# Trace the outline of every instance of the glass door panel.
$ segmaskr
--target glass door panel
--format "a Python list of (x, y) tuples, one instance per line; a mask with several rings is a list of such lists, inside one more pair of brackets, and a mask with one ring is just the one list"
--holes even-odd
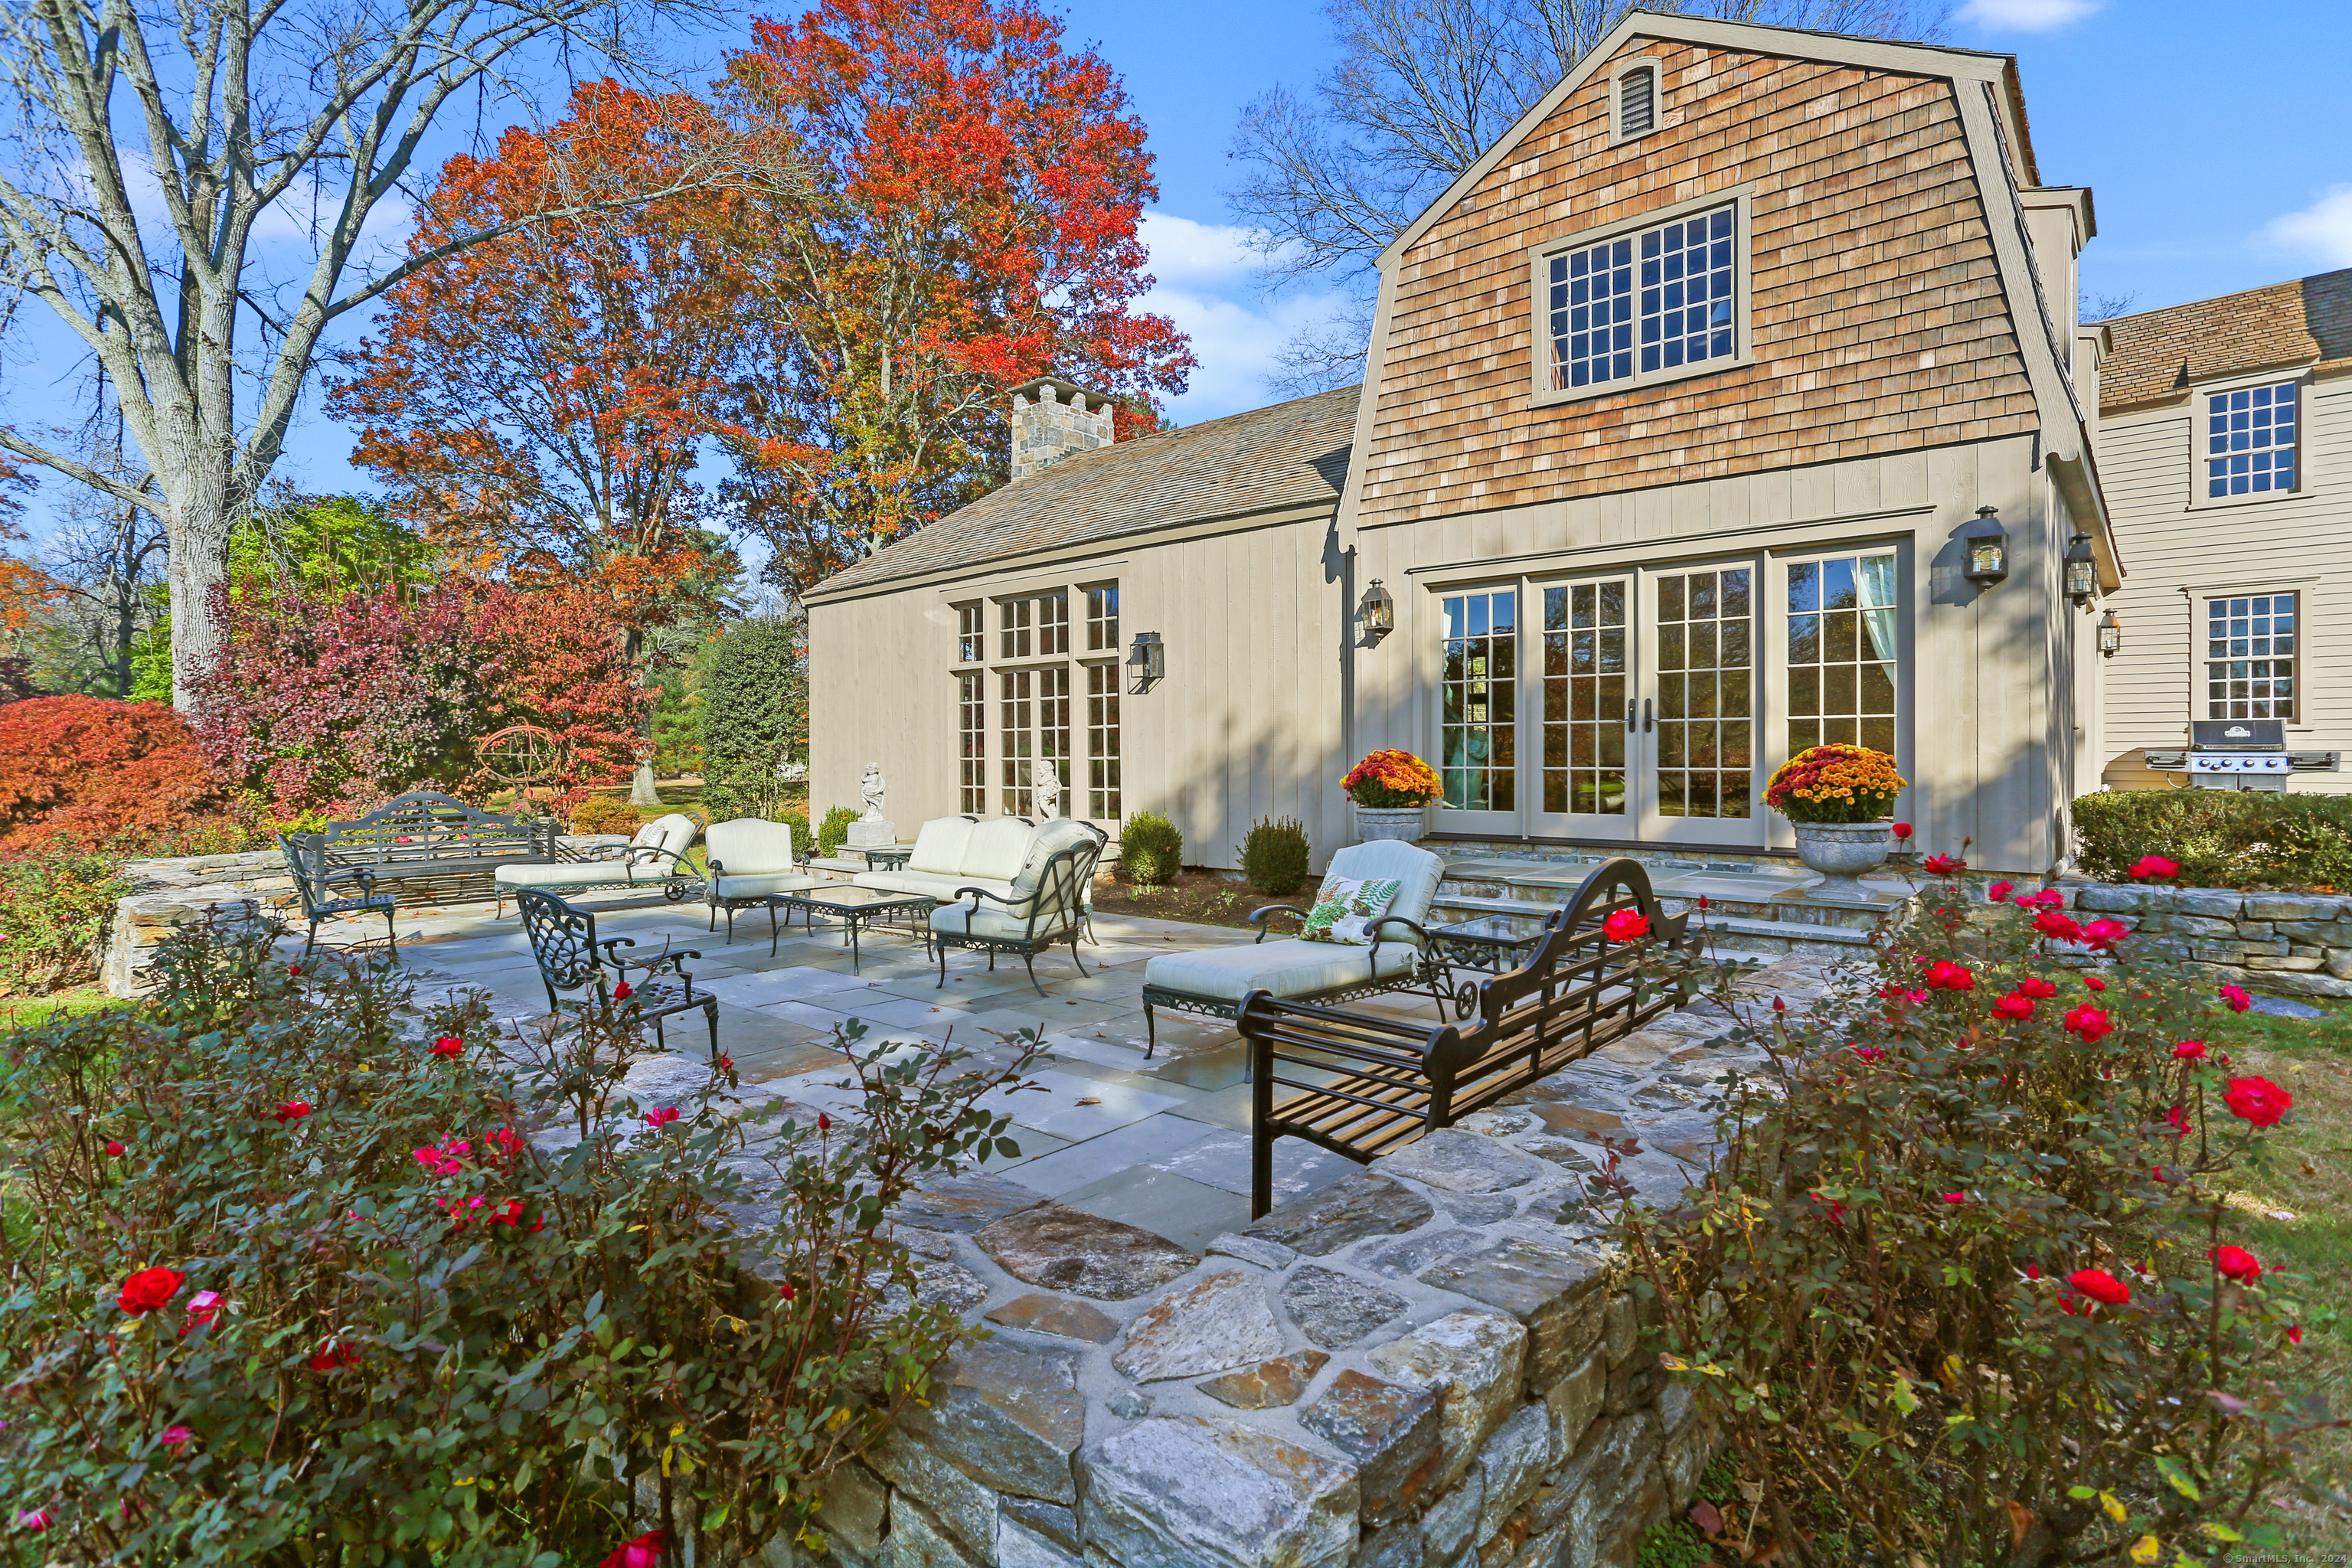
[(1516, 588), (1444, 595), (1441, 600), (1442, 640), (1439, 677), (1439, 770), (1444, 790), (1443, 805), (1455, 826), (1517, 830), (1517, 625)]
[(1633, 837), (1638, 815), (1629, 748), (1634, 700), (1633, 585), (1630, 577), (1538, 585), (1530, 594), (1531, 604), (1540, 604), (1541, 692), (1537, 718), (1538, 787), (1532, 828), (1536, 833), (1593, 837)]
[(1899, 670), (1895, 595), (1896, 554), (1891, 552), (1790, 563), (1788, 569), (1788, 753), (1791, 755), (1825, 742), (1855, 744), (1895, 754), (1896, 696)]
[(1759, 837), (1755, 746), (1754, 566), (1747, 563), (1644, 573), (1652, 676), (1644, 700), (1639, 749), (1643, 756), (1644, 837), (1739, 844)]

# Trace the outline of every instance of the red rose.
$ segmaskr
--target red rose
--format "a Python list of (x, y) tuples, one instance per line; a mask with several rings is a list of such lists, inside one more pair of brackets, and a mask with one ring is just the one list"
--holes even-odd
[(2038, 999), (2044, 999), (2055, 996), (2058, 991), (2056, 984), (2041, 978), (2029, 976), (2019, 980), (2017, 991), (2026, 996)]
[(109, 1141), (105, 1147), (106, 1153), (110, 1157), (121, 1157), (126, 1152), (124, 1146), (120, 1142)]
[(2068, 1276), (2068, 1283), (2078, 1292), (2105, 1304), (2120, 1305), (2129, 1301), (2129, 1292), (2126, 1286), (2104, 1269), (2085, 1268)]
[(1891, 831), (1894, 837), (1899, 840), (1908, 840), (1913, 835), (1914, 829), (1912, 824), (1897, 822), (1891, 825)]
[(1944, 1203), (1954, 1205), (1964, 1205), (1967, 1201), (1967, 1195), (1965, 1191), (1946, 1193), (1941, 1194)]
[(2108, 1013), (2084, 1003), (2064, 1014), (2064, 1026), (2068, 1030), (2076, 1034), (2087, 1044), (2095, 1042), (2113, 1031), (2114, 1026)]
[(2219, 994), (2231, 1010), (2237, 1013), (2245, 1013), (2252, 1005), (2252, 997), (2245, 989), (2233, 984), (2225, 984), (2220, 989)]
[(1928, 856), (1924, 861), (1922, 866), (1929, 874), (1937, 876), (1953, 875), (1967, 869), (1967, 862), (1960, 858), (1946, 855)]
[(2179, 874), (2179, 868), (2178, 864), (2163, 857), (2149, 854), (2130, 867), (2129, 875), (2137, 879), (2146, 878), (2154, 879), (2170, 878)]
[(2005, 901), (2013, 889), (2014, 884), (2006, 880), (1998, 880), (1990, 885), (1987, 890), (1987, 895), (1989, 901), (1997, 903)]
[(1651, 925), (1645, 915), (1636, 910), (1623, 909), (1612, 912), (1602, 922), (1602, 933), (1612, 943), (1631, 942), (1647, 934)]
[(2171, 1131), (2171, 1135), (2177, 1137), (2185, 1136), (2189, 1130), (2189, 1120), (2184, 1105), (2177, 1103), (2168, 1109), (2166, 1114), (2166, 1121)]
[(722, 1054), (716, 1060), (714, 1064), (717, 1070), (723, 1072), (733, 1071), (734, 1066), (731, 1058)]
[(2293, 1104), (2292, 1095), (2267, 1079), (2248, 1077), (2230, 1079), (2223, 1093), (2224, 1102), (2234, 1114), (2259, 1128), (2275, 1125)]
[(2082, 929), (2071, 917), (2059, 910), (2044, 909), (2036, 914), (2034, 921), (2035, 929), (2045, 935), (2064, 940), (2074, 940), (2082, 935)]
[(1853, 1054), (1864, 1061), (1877, 1061), (1885, 1058), (1887, 1053), (1882, 1047), (1856, 1046), (1853, 1047)]
[(817, 1127), (820, 1131), (829, 1131), (831, 1124), (829, 1115), (821, 1111), (817, 1119)]
[(790, 1301), (795, 1299), (796, 1293), (794, 1287), (789, 1281), (780, 1284), (779, 1289), (780, 1299), (786, 1301)]
[(625, 1542), (602, 1561), (599, 1568), (657, 1568), (660, 1560), (663, 1531), (654, 1531)]
[(312, 1108), (309, 1103), (297, 1100), (290, 1100), (280, 1105), (273, 1114), (273, 1119), (282, 1125), (300, 1119), (311, 1113)]
[(1926, 977), (1926, 983), (1930, 989), (1969, 990), (1974, 988), (1975, 979), (1972, 972), (1960, 964), (1946, 960), (1938, 960), (1931, 965)]
[(2034, 1006), (2032, 1000), (2021, 994), (2012, 993), (1996, 1001), (1991, 1010), (1995, 1016), (2006, 1019), (2021, 1019), (2032, 1016)]
[(2212, 1249), (2211, 1258), (2217, 1271), (2228, 1279), (2242, 1282), (2250, 1282), (2259, 1278), (2263, 1271), (2263, 1267), (2250, 1251), (2237, 1246), (2222, 1245)]
[(155, 1267), (135, 1271), (125, 1280), (118, 1294), (118, 1304), (124, 1312), (136, 1316), (162, 1307), (169, 1301), (184, 1282), (185, 1275), (170, 1268)]
[(2085, 975), (2083, 980), (2087, 988), (2095, 992), (2105, 992), (2108, 987), (2105, 981), (2094, 975)]
[(457, 1037), (443, 1036), (437, 1038), (430, 1049), (429, 1054), (435, 1057), (455, 1059), (460, 1056), (462, 1049), (462, 1041)]
[(635, 994), (626, 980), (623, 979), (615, 986), (613, 993), (613, 1000), (617, 1001), (626, 1000)]
[(309, 1358), (308, 1364), (314, 1372), (326, 1373), (356, 1363), (360, 1358), (357, 1348), (350, 1345), (339, 1345), (330, 1342), (323, 1350)]
[(2184, 1060), (2195, 1060), (2203, 1058), (2207, 1053), (2207, 1047), (2204, 1042), (2197, 1040), (2184, 1040), (2177, 1043), (2170, 1052), (2175, 1058)]
[(2117, 921), (2105, 918), (2094, 921), (2083, 929), (2080, 940), (2095, 949), (2104, 951), (2117, 945), (2130, 934), (2129, 929)]
[(303, 972), (299, 964), (289, 965), (288, 972), (289, 977), (299, 977)]
[(666, 1107), (646, 1114), (643, 1119), (649, 1127), (657, 1129), (676, 1121), (680, 1115), (677, 1107)]
[(2286, 1331), (2286, 1336), (2290, 1342), (2299, 1346), (2303, 1342), (2303, 1332), (2300, 1324), (2291, 1324)]

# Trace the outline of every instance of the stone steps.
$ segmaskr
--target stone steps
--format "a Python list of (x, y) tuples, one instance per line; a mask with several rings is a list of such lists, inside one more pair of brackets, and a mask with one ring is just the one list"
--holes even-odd
[[(1845, 954), (1864, 947), (1882, 918), (1899, 904), (1906, 889), (1891, 885), (1865, 904), (1841, 900), (1817, 900), (1806, 895), (1810, 874), (1727, 863), (1666, 859), (1652, 864), (1653, 885), (1668, 913), (1694, 910), (1702, 896), (1708, 903), (1704, 917), (1714, 947), (1730, 951), (1774, 953)], [(1569, 900), (1600, 859), (1514, 860), (1487, 856), (1451, 861), (1433, 904), (1433, 916), (1441, 921), (1498, 915), (1539, 920)]]

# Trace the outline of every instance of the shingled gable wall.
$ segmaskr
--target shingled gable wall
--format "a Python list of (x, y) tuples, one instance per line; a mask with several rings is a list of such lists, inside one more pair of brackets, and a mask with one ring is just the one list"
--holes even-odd
[[(1623, 489), (2032, 433), (2037, 425), (2033, 395), (2002, 287), (1955, 95), (1982, 86), (1634, 37), (1612, 58), (1654, 58), (1664, 81), (1664, 129), (1615, 146), (1608, 136), (1610, 71), (1597, 71), (1399, 259), (1358, 516), (1360, 527)], [(1547, 406), (1530, 405), (1532, 327), (1528, 247), (1741, 184), (1751, 185), (1751, 334), (1758, 363), (1704, 378)]]

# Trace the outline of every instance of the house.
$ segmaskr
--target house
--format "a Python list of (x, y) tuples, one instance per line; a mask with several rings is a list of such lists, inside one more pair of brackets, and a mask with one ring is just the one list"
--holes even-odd
[(1911, 784), (1900, 809), (1937, 848), (1973, 839), (1980, 864), (2037, 872), (2066, 853), (2064, 804), (2096, 783), (2095, 613), (2064, 593), (2070, 547), (2106, 589), (2122, 582), (2090, 446), (2099, 336), (2074, 322), (2075, 257), (2095, 230), (2089, 192), (2042, 183), (2011, 58), (1679, 16), (1632, 15), (1385, 251), (1366, 384), (1182, 430), (1108, 446), (1108, 410), (1081, 387), (1046, 380), (1014, 394), (1013, 483), (826, 581), (809, 595), (814, 800), (851, 801), (863, 763), (880, 762), (901, 824), (952, 811), (1023, 813), (1036, 757), (1063, 772), (1062, 808), (1107, 826), (1144, 807), (1174, 818), (1199, 862), (1226, 866), (1253, 819), (1296, 815), (1322, 855), (1353, 838), (1339, 777), (1365, 751), (1400, 746), (1437, 763), (1447, 785), (1431, 838), (1465, 855), (1596, 847), (1751, 862), (1789, 853), (1793, 836), (1760, 802), (1771, 769), (1815, 741), (1853, 740), (1893, 752)]
[(2352, 748), (2352, 689), (2340, 675), (2352, 650), (2345, 629), (2352, 614), (2352, 268), (2109, 321), (2095, 446), (2116, 527), (2133, 570), (2110, 605), (2116, 617), (2098, 745), (2104, 783), (2117, 789), (2182, 787), (2192, 721), (2282, 721), (2293, 772), (2200, 783), (2253, 782), (2298, 793), (2352, 793), (2340, 754)]

